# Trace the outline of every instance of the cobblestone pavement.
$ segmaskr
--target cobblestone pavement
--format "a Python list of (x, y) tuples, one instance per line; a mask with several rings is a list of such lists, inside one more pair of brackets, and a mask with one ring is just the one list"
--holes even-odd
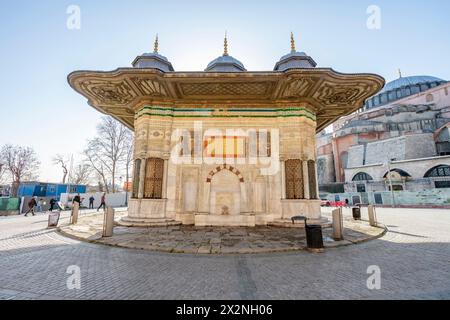
[[(450, 210), (378, 209), (378, 219), (389, 227), (389, 231), (383, 238), (356, 245), (330, 249), (321, 254), (314, 254), (303, 251), (296, 252), (249, 255), (202, 256), (185, 254), (172, 254), (111, 247), (81, 242), (63, 237), (52, 230), (45, 229), (47, 216), (0, 218), (0, 299), (383, 299), (450, 299)], [(377, 265), (381, 270), (381, 290), (369, 290), (365, 284), (368, 278), (367, 267)], [(68, 290), (67, 285), (67, 268), (73, 265), (79, 266), (81, 273), (81, 290)], [(368, 216), (363, 209), (363, 218)]]
[[(246, 228), (176, 226), (143, 228), (115, 227), (113, 237), (102, 238), (103, 222), (103, 214), (86, 215), (79, 219), (76, 225), (61, 224), (60, 230), (63, 234), (80, 240), (120, 247), (176, 253), (205, 254), (246, 254), (293, 251), (304, 250), (306, 246), (304, 223), (293, 224), (289, 221), (285, 227), (274, 226)], [(371, 227), (367, 221), (356, 221), (349, 219), (344, 222), (345, 230), (345, 240), (339, 241), (333, 241), (331, 224), (324, 218), (323, 225), (323, 234), (325, 247), (328, 248), (358, 243), (382, 236), (385, 231), (384, 228)], [(126, 216), (126, 210), (115, 215), (115, 220), (119, 221), (121, 217)]]

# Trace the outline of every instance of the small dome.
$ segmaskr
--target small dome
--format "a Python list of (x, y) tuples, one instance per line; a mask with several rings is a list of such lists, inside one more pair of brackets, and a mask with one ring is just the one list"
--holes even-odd
[(366, 100), (365, 109), (369, 109), (382, 106), (404, 98), (416, 94), (423, 92), (447, 82), (445, 80), (432, 76), (417, 76), (401, 77), (386, 84), (384, 88), (376, 95)]
[(158, 37), (156, 37), (154, 48), (154, 53), (145, 53), (139, 56), (134, 60), (132, 64), (134, 68), (146, 68), (157, 69), (161, 71), (166, 72), (175, 71), (172, 65), (166, 57), (159, 54), (158, 52), (159, 42)]
[(205, 71), (212, 72), (243, 72), (247, 71), (242, 63), (238, 60), (228, 55), (223, 55), (210, 62), (205, 70)]
[(247, 71), (242, 63), (238, 60), (228, 54), (228, 42), (227, 37), (225, 34), (224, 43), (224, 51), (223, 55), (210, 62), (205, 70), (207, 72), (243, 72)]
[(309, 68), (315, 68), (317, 64), (310, 56), (303, 52), (297, 52), (295, 48), (295, 43), (293, 34), (291, 32), (291, 53), (288, 54), (281, 57), (280, 61), (276, 63), (275, 68), (274, 66), (274, 71), (278, 71), (283, 72), (290, 69)]

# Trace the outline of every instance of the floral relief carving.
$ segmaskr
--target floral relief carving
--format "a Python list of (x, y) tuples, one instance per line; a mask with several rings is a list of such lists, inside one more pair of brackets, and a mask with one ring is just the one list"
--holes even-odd
[(315, 94), (314, 96), (320, 103), (328, 105), (352, 105), (356, 104), (358, 100), (362, 99), (367, 89), (364, 84), (342, 85), (334, 85), (329, 83), (325, 83)]
[(122, 105), (130, 103), (137, 95), (129, 85), (126, 81), (109, 81), (91, 80), (87, 80), (81, 84), (81, 88), (93, 97), (103, 104), (117, 104)]

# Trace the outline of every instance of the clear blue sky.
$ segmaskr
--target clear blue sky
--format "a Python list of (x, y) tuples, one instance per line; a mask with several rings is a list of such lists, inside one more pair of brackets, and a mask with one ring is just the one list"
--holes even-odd
[[(111, 70), (121, 66), (129, 66), (135, 57), (144, 52), (152, 51), (155, 33), (159, 33), (161, 53), (169, 58), (176, 70), (203, 70), (207, 63), (221, 54), (224, 30), (228, 30), (230, 54), (242, 61), (248, 70), (272, 70), (277, 60), (289, 51), (289, 33), (293, 30), (297, 39), (297, 50), (307, 52), (323, 67), (331, 67), (340, 72), (371, 72), (380, 74), (389, 81), (397, 78), (397, 69), (401, 68), (403, 75), (431, 75), (450, 80), (449, 56), (450, 52), (450, 0), (417, 1), (413, 0), (379, 1), (351, 0), (289, 1), (241, 0), (175, 1), (129, 0), (125, 1), (103, 0), (30, 0), (0, 1), (0, 91), (0, 144), (9, 143), (33, 146), (42, 162), (41, 181), (58, 181), (61, 175), (58, 168), (52, 167), (51, 158), (56, 153), (79, 153), (89, 137), (93, 136), (100, 114), (88, 106), (84, 98), (74, 92), (65, 79), (70, 72), (80, 69)], [(373, 4), (381, 8), (381, 30), (370, 30), (366, 27), (367, 7)], [(68, 5), (77, 4), (81, 10), (81, 30), (69, 30), (66, 26)]]

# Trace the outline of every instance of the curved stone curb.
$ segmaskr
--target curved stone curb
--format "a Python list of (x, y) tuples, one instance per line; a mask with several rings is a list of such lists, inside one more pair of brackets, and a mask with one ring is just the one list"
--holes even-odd
[[(195, 248), (187, 248), (170, 246), (166, 248), (159, 246), (149, 244), (147, 245), (133, 245), (129, 243), (134, 240), (126, 240), (121, 243), (110, 243), (102, 241), (98, 241), (103, 237), (99, 237), (96, 239), (88, 239), (63, 230), (63, 227), (58, 227), (57, 230), (61, 235), (75, 240), (92, 244), (128, 249), (141, 250), (145, 250), (157, 252), (176, 254), (214, 255), (256, 254), (281, 253), (303, 251), (312, 252), (306, 248), (306, 245), (294, 245), (291, 247), (269, 248), (260, 247), (256, 248), (241, 248), (237, 249), (231, 248), (214, 248), (214, 245)], [(325, 250), (359, 244), (378, 239), (384, 236), (388, 232), (388, 228), (384, 224), (380, 224), (375, 228), (383, 229), (378, 234), (354, 240), (344, 240), (337, 242), (325, 242)]]
[(340, 247), (344, 247), (348, 246), (361, 244), (364, 243), (381, 238), (385, 236), (389, 230), (384, 224), (378, 223), (378, 225), (376, 228), (382, 229), (382, 230), (379, 234), (367, 237), (363, 239), (353, 240), (347, 240), (345, 239), (339, 242), (343, 242), (336, 245), (329, 245), (325, 244), (325, 249), (334, 249)]

